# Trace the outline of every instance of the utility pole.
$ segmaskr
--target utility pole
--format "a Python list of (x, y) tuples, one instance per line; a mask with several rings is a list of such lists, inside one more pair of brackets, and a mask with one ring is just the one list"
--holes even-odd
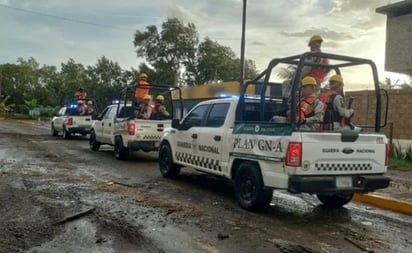
[(242, 25), (241, 46), (240, 59), (240, 83), (241, 87), (244, 83), (245, 73), (245, 35), (246, 17), (246, 10), (247, 0), (243, 0), (243, 6)]

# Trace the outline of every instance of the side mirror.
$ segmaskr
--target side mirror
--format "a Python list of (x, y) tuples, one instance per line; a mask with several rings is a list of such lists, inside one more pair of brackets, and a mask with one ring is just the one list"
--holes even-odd
[(171, 123), (172, 128), (178, 129), (179, 130), (181, 125), (180, 124), (180, 120), (178, 119), (173, 119)]

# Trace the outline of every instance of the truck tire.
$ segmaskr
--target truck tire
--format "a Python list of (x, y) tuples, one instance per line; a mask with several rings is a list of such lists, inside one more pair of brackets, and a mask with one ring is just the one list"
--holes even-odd
[(66, 127), (63, 127), (63, 131), (62, 135), (63, 139), (70, 139), (71, 135), (70, 132), (69, 132), (64, 128)]
[(57, 136), (58, 135), (58, 131), (55, 130), (54, 125), (55, 124), (51, 124), (51, 132), (52, 136)]
[(317, 194), (317, 198), (322, 202), (325, 207), (332, 208), (339, 208), (348, 203), (352, 200), (353, 194), (352, 192), (351, 194), (341, 195), (327, 195)]
[(114, 155), (117, 160), (126, 160), (128, 157), (129, 153), (129, 149), (124, 147), (123, 144), (122, 138), (120, 136), (116, 136), (118, 137), (115, 137), (114, 151)]
[(101, 143), (96, 140), (96, 136), (94, 131), (92, 130), (90, 134), (89, 141), (89, 146), (92, 151), (98, 151), (100, 147)]
[(256, 164), (249, 162), (242, 162), (236, 172), (235, 179), (234, 178), (235, 186), (235, 192), (238, 203), (242, 208), (251, 211), (257, 211), (264, 208), (268, 206), (272, 200), (273, 190), (264, 188), (263, 180), (261, 175), (260, 168)]
[(174, 163), (173, 161), (173, 157), (170, 145), (167, 143), (165, 143), (160, 146), (159, 153), (159, 165), (160, 171), (163, 177), (169, 178), (173, 178), (178, 176), (180, 172), (181, 166)]

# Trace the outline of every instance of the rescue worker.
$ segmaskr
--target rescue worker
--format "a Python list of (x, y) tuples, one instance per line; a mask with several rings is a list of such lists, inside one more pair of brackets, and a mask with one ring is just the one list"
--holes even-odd
[(87, 111), (86, 106), (85, 107), (84, 100), (82, 99), (80, 99), (76, 102), (78, 102), (77, 106), (77, 110), (78, 114), (82, 116), (85, 115), (86, 115)]
[(86, 91), (81, 87), (75, 92), (75, 96), (76, 100), (85, 100), (87, 96), (87, 95)]
[(321, 125), (323, 121), (324, 113), (324, 106), (322, 102), (316, 97), (315, 93), (317, 82), (313, 77), (307, 77), (303, 78), (302, 83), (302, 97), (300, 101), (300, 113), (297, 117), (300, 122), (300, 130), (317, 131), (321, 130)]
[(326, 109), (324, 121), (325, 125), (325, 129), (334, 130), (351, 130), (351, 128), (348, 124), (347, 118), (348, 119), (353, 115), (354, 111), (353, 109), (347, 109), (343, 93), (343, 87), (344, 85), (342, 77), (336, 74), (331, 76), (329, 80), (329, 90), (326, 92), (321, 94), (320, 97), (321, 101), (326, 105)]
[[(319, 91), (320, 89), (320, 84), (323, 82), (328, 71), (326, 68), (322, 67), (309, 66), (305, 66), (302, 72), (302, 77), (310, 76), (314, 78), (316, 81), (318, 86), (316, 87)], [(308, 45), (310, 48), (310, 52), (321, 52), (321, 45), (323, 41), (322, 37), (318, 35), (313, 35), (310, 39)], [(329, 60), (324, 58), (318, 57), (313, 57), (313, 58), (306, 60), (309, 62), (325, 64), (329, 64)]]
[(94, 114), (94, 110), (93, 103), (90, 99), (87, 103), (86, 114), (88, 115), (92, 115)]
[(143, 102), (139, 104), (137, 112), (137, 118), (142, 119), (151, 119), (152, 110), (152, 106), (150, 105), (151, 97), (150, 95), (144, 95), (143, 100)]
[(166, 108), (166, 107), (164, 104), (164, 96), (162, 95), (158, 95), (156, 98), (156, 102), (153, 109), (152, 114), (152, 119), (159, 120), (169, 119), (170, 115)]
[[(139, 101), (142, 101), (144, 97), (144, 96), (149, 94), (149, 88), (150, 84), (147, 80), (148, 78), (147, 74), (143, 73), (142, 72), (139, 76), (139, 80), (137, 83), (135, 90), (135, 99)], [(142, 87), (144, 88), (139, 88), (139, 86)]]

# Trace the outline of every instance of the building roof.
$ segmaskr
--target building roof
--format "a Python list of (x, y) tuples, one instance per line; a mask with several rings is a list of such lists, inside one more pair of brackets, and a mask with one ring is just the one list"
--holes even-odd
[(392, 17), (404, 15), (412, 13), (412, 0), (406, 0), (402, 1), (384, 6), (377, 8), (376, 11), (378, 13), (385, 14), (390, 17)]

